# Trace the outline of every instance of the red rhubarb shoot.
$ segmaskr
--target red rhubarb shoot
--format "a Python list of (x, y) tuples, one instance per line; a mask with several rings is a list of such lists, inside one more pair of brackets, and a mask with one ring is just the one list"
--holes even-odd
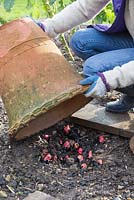
[(91, 149), (88, 153), (88, 158), (91, 159), (93, 157)]
[(87, 164), (86, 163), (82, 163), (81, 166), (82, 169), (86, 169), (87, 168)]
[(96, 161), (101, 165), (103, 164), (103, 162), (100, 158), (99, 160)]
[(69, 141), (65, 141), (63, 145), (65, 149), (66, 148), (70, 148), (70, 142)]
[(44, 156), (44, 161), (50, 161), (52, 158), (51, 154), (49, 153)]
[(43, 140), (44, 139), (48, 140), (50, 136), (48, 134), (44, 134), (43, 136)]
[(82, 147), (78, 148), (77, 152), (79, 153), (77, 154), (82, 154), (83, 153), (83, 149), (81, 148)]
[(70, 126), (71, 125), (68, 125), (64, 126), (64, 131), (67, 135), (69, 133), (71, 129)]
[(105, 139), (103, 135), (99, 136), (99, 141), (100, 143), (104, 143), (105, 141)]

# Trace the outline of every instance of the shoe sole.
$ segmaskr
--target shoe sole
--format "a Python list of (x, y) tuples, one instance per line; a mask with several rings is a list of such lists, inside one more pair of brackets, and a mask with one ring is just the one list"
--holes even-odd
[(105, 111), (108, 112), (112, 113), (123, 114), (128, 112), (131, 108), (128, 110), (123, 110), (121, 111), (117, 110), (113, 110), (106, 108), (105, 107)]

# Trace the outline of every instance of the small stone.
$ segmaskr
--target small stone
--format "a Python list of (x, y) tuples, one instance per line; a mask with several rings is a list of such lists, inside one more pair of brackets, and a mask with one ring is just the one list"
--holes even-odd
[(24, 200), (57, 200), (57, 199), (45, 193), (39, 191), (35, 191), (35, 192), (28, 195)]
[(17, 195), (15, 193), (11, 193), (10, 195), (11, 197), (15, 197)]
[(134, 198), (134, 192), (131, 192), (131, 193), (130, 197), (133, 198)]
[(131, 194), (130, 190), (126, 190), (125, 193), (126, 198), (129, 198)]
[(39, 191), (43, 190), (44, 186), (44, 184), (38, 184), (37, 187)]
[(56, 169), (56, 174), (58, 174), (62, 172), (63, 171), (59, 168)]
[(0, 198), (7, 198), (7, 195), (5, 191), (0, 190)]
[(117, 197), (113, 198), (113, 200), (121, 200), (121, 198), (120, 197)]
[(18, 187), (17, 186), (17, 182), (14, 180), (13, 180), (10, 182), (10, 186), (14, 188)]
[(83, 155), (78, 155), (77, 157), (80, 163), (81, 162), (85, 159), (84, 158)]
[(124, 181), (124, 184), (127, 185), (130, 183), (128, 181)]
[(9, 176), (8, 174), (5, 178), (6, 181), (9, 182), (10, 182), (11, 178), (10, 174)]
[(66, 158), (66, 163), (70, 165), (74, 164), (75, 162), (74, 158), (70, 157), (69, 156), (67, 160)]
[(4, 176), (0, 176), (0, 185), (4, 185), (6, 182), (4, 178), (2, 177)]
[(74, 143), (74, 148), (77, 149), (79, 148), (79, 143)]
[(108, 198), (106, 197), (102, 197), (101, 200), (108, 200)]
[(124, 187), (125, 186), (118, 185), (118, 190), (122, 190)]

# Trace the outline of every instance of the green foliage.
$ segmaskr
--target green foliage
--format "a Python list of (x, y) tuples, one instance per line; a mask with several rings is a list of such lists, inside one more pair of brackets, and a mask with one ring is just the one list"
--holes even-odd
[[(69, 4), (73, 2), (75, 0), (0, 0), (0, 6), (1, 10), (0, 15), (0, 23), (2, 24), (4, 23), (20, 17), (29, 16), (27, 15), (31, 16), (36, 19), (40, 18), (44, 18), (51, 17), (62, 10), (65, 7)], [(92, 20), (92, 23), (112, 23), (114, 19), (114, 14), (112, 6), (112, 4), (109, 4), (103, 11)]]
[(102, 10), (100, 14), (99, 12), (99, 16), (98, 14), (95, 19), (91, 22), (96, 23), (102, 24), (100, 23), (107, 24), (105, 23), (109, 24), (113, 23), (115, 16), (113, 10), (112, 4), (109, 4), (106, 8), (105, 6), (105, 10), (104, 8), (103, 11)]
[[(66, 6), (74, 1), (75, 0), (22, 0), (24, 1), (18, 0), (0, 0), (1, 8), (0, 21), (1, 23), (5, 22), (4, 23), (14, 19), (28, 15), (32, 16), (34, 18), (52, 17), (54, 15), (64, 8)], [(114, 19), (114, 15), (111, 4), (109, 4), (93, 21), (92, 19), (92, 23), (112, 23)]]
[(11, 11), (11, 7), (12, 8), (14, 4), (14, 0), (4, 0), (4, 7), (6, 11)]
[[(0, 24), (3, 24), (9, 21), (13, 20), (17, 18), (25, 17), (26, 16), (30, 16), (36, 19), (41, 18), (46, 18), (54, 16), (55, 14), (59, 12), (66, 7), (66, 6), (76, 0), (0, 0)], [(88, 22), (90, 23), (112, 23), (114, 19), (114, 14), (112, 4), (109, 4), (102, 12), (93, 19)], [(62, 41), (70, 56), (73, 61), (73, 57), (70, 50), (68, 46), (68, 44), (64, 36), (64, 34), (62, 34), (61, 37)], [(76, 31), (76, 29), (74, 29), (73, 28), (72, 33)]]

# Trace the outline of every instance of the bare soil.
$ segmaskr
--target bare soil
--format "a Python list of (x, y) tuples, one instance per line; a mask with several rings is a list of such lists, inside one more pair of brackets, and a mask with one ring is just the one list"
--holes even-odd
[[(22, 141), (11, 143), (8, 137), (7, 128), (8, 127), (6, 114), (4, 110), (2, 102), (0, 102), (0, 191), (4, 191), (7, 195), (7, 200), (21, 200), (30, 193), (39, 190), (49, 194), (62, 200), (130, 200), (134, 200), (134, 155), (130, 152), (129, 145), (129, 140), (121, 137), (112, 135), (109, 133), (104, 133), (96, 131), (95, 130), (79, 126), (71, 122), (70, 118), (64, 120), (52, 127), (39, 133), (32, 137)], [(61, 162), (61, 160), (56, 161), (44, 162), (42, 159), (42, 151), (46, 148), (46, 144), (42, 140), (42, 135), (47, 134), (51, 135), (62, 131), (65, 125), (70, 124), (73, 129), (77, 130), (77, 132), (81, 146), (85, 149), (91, 149), (93, 153), (93, 160), (102, 160), (103, 164), (97, 164), (97, 162), (88, 162), (88, 167), (83, 170), (75, 159), (69, 163), (65, 162)], [(75, 68), (77, 71), (81, 71), (81, 67), (82, 61), (75, 57)], [(104, 135), (105, 141), (104, 143), (99, 143), (97, 138), (101, 135)], [(70, 60), (64, 48), (62, 48), (63, 54)], [(110, 98), (113, 99), (119, 96), (110, 95)], [(58, 45), (60, 46), (60, 41)], [(107, 101), (107, 99), (103, 102)], [(55, 144), (54, 140), (53, 144)]]

